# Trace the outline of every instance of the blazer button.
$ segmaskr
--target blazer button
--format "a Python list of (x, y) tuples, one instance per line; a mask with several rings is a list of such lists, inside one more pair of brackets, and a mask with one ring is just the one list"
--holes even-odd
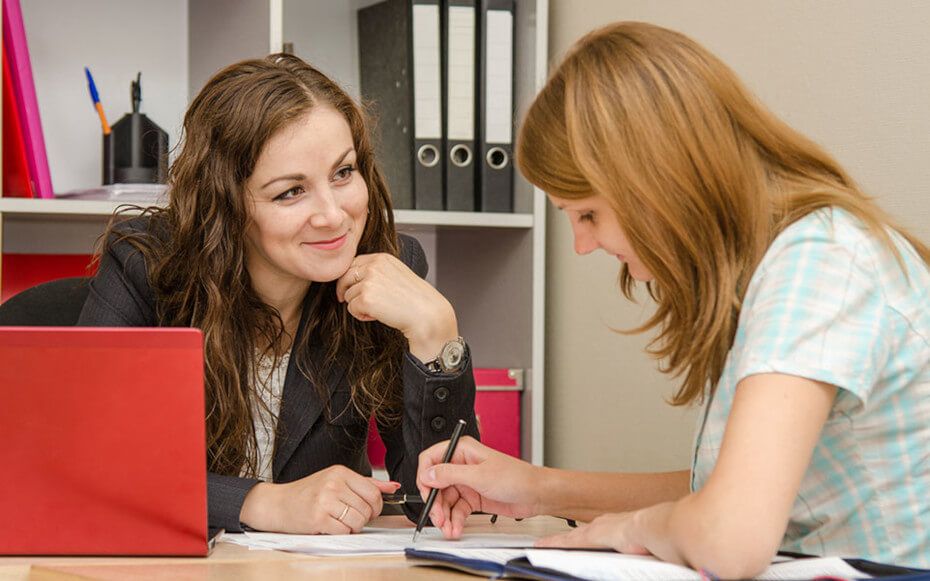
[(450, 393), (449, 389), (445, 387), (438, 387), (434, 392), (434, 396), (438, 402), (442, 402), (446, 401), (449, 397)]
[(432, 429), (436, 432), (440, 432), (444, 429), (446, 425), (446, 421), (444, 417), (440, 416), (435, 416), (431, 421), (431, 425)]

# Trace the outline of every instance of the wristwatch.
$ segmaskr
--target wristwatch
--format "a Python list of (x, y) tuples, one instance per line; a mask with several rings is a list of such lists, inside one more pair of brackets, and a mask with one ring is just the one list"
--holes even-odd
[(429, 362), (424, 363), (425, 367), (432, 372), (437, 373), (457, 373), (462, 369), (465, 359), (466, 346), (463, 338), (460, 336), (445, 343), (437, 357)]

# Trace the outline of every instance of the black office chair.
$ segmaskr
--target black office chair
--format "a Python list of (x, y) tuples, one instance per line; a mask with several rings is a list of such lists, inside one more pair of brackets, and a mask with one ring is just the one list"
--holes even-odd
[(89, 277), (70, 277), (46, 282), (24, 290), (0, 304), (0, 326), (74, 326), (77, 322), (84, 303), (89, 293)]

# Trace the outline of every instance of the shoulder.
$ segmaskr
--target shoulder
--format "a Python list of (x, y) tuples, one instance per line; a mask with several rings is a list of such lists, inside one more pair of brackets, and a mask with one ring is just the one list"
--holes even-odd
[(848, 273), (851, 269), (862, 275), (875, 275), (876, 252), (881, 246), (881, 241), (859, 220), (843, 210), (831, 208), (825, 208), (811, 213), (793, 223), (779, 233), (766, 252), (753, 277), (758, 283), (764, 280), (815, 280), (838, 270)]
[[(167, 239), (164, 228), (159, 226), (161, 220), (147, 214), (126, 219), (112, 225), (108, 231), (106, 243), (100, 259), (100, 270), (116, 270), (137, 287), (146, 293), (150, 292), (148, 281), (149, 266), (145, 257), (157, 252)], [(102, 280), (107, 277), (97, 277)]]
[(919, 285), (930, 284), (930, 272), (912, 246), (894, 230), (887, 229), (888, 237), (894, 248), (856, 217), (843, 209), (825, 208), (808, 214), (784, 229), (770, 245), (752, 278), (749, 289), (765, 281), (789, 281), (809, 285), (818, 281), (833, 283), (840, 281), (875, 288), (892, 298), (912, 290), (906, 279), (914, 279)]
[(142, 246), (150, 247), (162, 245), (168, 238), (166, 231), (162, 224), (162, 220), (152, 215), (143, 215), (122, 219), (114, 223), (109, 229), (107, 234), (106, 251), (111, 253), (118, 257), (127, 257), (135, 253)]
[(428, 265), (425, 253), (422, 247), (415, 237), (403, 234), (398, 234), (399, 258), (421, 278), (425, 278), (428, 272)]

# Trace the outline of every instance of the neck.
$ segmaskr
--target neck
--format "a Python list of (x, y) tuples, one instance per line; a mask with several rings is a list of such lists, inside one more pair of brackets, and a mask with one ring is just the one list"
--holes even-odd
[(302, 311), (302, 305), (310, 283), (301, 287), (279, 288), (272, 292), (264, 292), (260, 289), (255, 289), (262, 301), (277, 311), (283, 323), (285, 336), (280, 347), (285, 350), (289, 350), (297, 331)]

